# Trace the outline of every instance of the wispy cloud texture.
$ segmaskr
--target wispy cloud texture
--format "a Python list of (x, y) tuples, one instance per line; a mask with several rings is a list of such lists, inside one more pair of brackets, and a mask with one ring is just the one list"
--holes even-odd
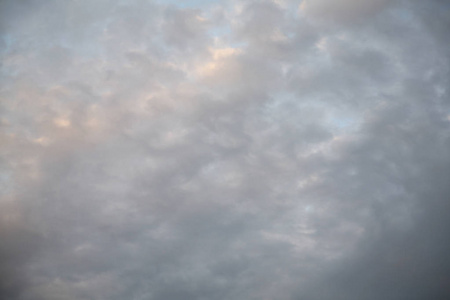
[(268, 0), (254, 1), (61, 1), (0, 1), (0, 299), (155, 299), (266, 299), (355, 300), (450, 299), (450, 93), (450, 47), (448, 33), (450, 26), (450, 5), (445, 1)]

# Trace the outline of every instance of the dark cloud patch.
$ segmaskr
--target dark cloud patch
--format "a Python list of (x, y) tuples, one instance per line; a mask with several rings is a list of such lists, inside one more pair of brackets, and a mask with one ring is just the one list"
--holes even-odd
[(28, 275), (29, 265), (35, 257), (39, 255), (45, 243), (44, 237), (37, 231), (21, 222), (23, 217), (20, 208), (14, 203), (11, 202), (7, 203), (2, 203), (2, 213), (0, 221), (1, 226), (0, 233), (1, 242), (0, 251), (0, 296), (11, 299), (19, 299), (30, 284), (32, 280)]

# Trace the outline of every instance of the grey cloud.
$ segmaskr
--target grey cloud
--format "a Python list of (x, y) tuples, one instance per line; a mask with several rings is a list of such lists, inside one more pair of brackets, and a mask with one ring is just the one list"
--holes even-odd
[(170, 7), (165, 11), (165, 15), (163, 27), (163, 34), (168, 44), (180, 49), (186, 50), (194, 46), (201, 45), (202, 40), (207, 38), (206, 33), (208, 25), (206, 20), (200, 15), (201, 11), (197, 10), (182, 10)]
[[(0, 132), (1, 149), (0, 194), (0, 294), (9, 299), (265, 299), (447, 299), (449, 271), (447, 241), (449, 178), (448, 42), (445, 38), (447, 4), (437, 0), (425, 3), (400, 1), (380, 6), (374, 2), (340, 1), (339, 8), (324, 1), (306, 1), (306, 17), (299, 13), (296, 1), (226, 2), (204, 7), (141, 1), (84, 3), (31, 1), (24, 4), (3, 1), (2, 39), (7, 47), (2, 50)], [(340, 24), (334, 28), (317, 21), (327, 17)]]
[(299, 8), (300, 12), (308, 17), (316, 18), (322, 21), (336, 23), (347, 24), (356, 22), (358, 23), (373, 17), (385, 8), (389, 3), (389, 1), (383, 0), (382, 1), (376, 0), (363, 1), (347, 0), (329, 1), (331, 0), (303, 0), (301, 3)]
[(247, 36), (256, 40), (262, 40), (267, 39), (274, 35), (279, 28), (278, 27), (283, 24), (284, 15), (282, 9), (275, 3), (271, 1), (264, 1), (260, 2), (252, 2), (244, 4), (236, 22), (236, 32), (241, 35)]
[(2, 213), (0, 221), (1, 226), (0, 235), (2, 242), (0, 248), (0, 294), (4, 297), (13, 299), (17, 299), (23, 295), (24, 291), (23, 287), (30, 284), (30, 279), (27, 275), (28, 264), (36, 257), (45, 244), (45, 240), (41, 234), (30, 226), (27, 221), (21, 219), (22, 210), (20, 205), (16, 204), (13, 199), (3, 199), (2, 204)]

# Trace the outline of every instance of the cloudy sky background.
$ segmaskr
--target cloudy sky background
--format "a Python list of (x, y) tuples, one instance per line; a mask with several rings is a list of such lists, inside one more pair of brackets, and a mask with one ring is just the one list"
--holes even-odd
[(450, 42), (450, 2), (443, 0), (302, 0), (291, 0), (83, 1), (0, 0), (0, 298), (13, 300), (130, 299), (175, 300), (206, 299), (379, 300), (450, 299)]

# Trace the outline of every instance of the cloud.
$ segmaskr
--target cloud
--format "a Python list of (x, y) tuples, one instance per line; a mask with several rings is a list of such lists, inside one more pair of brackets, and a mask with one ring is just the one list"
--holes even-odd
[(196, 3), (135, 1), (125, 2), (1, 2), (0, 145), (0, 299), (220, 299), (448, 299), (450, 268), (448, 261), (448, 184), (450, 172), (448, 41), (445, 37), (448, 5), (442, 2), (306, 1), (291, 1), (214, 2), (201, 7)]
[(346, 0), (331, 1), (329, 0), (303, 0), (299, 7), (299, 13), (308, 17), (316, 18), (323, 21), (345, 24), (357, 22), (362, 22), (377, 15), (381, 11), (390, 3), (386, 0), (370, 0), (366, 1)]

